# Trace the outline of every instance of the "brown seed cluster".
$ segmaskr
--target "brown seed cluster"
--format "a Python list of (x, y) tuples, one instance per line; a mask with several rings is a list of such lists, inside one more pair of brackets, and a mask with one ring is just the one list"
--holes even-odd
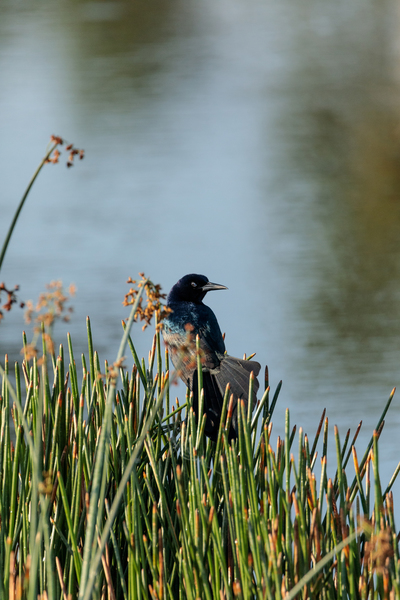
[(25, 354), (28, 360), (37, 355), (36, 342), (43, 329), (43, 336), (49, 353), (54, 353), (54, 343), (52, 333), (53, 327), (56, 320), (69, 321), (69, 314), (73, 311), (73, 307), (66, 307), (66, 303), (75, 295), (76, 289), (73, 284), (70, 285), (66, 294), (63, 290), (63, 286), (61, 281), (53, 281), (45, 286), (47, 291), (40, 294), (35, 306), (30, 299), (26, 304), (25, 320), (27, 324), (34, 323), (34, 336), (33, 341), (20, 351)]
[(132, 285), (137, 284), (137, 287), (131, 287), (129, 291), (125, 296), (123, 303), (124, 306), (134, 304), (139, 291), (144, 285), (146, 298), (141, 296), (137, 310), (135, 314), (135, 321), (144, 321), (143, 330), (151, 323), (153, 315), (156, 315), (156, 329), (159, 330), (162, 328), (162, 321), (172, 310), (165, 305), (162, 301), (166, 298), (166, 294), (161, 294), (161, 286), (154, 283), (145, 277), (144, 273), (139, 273), (141, 280), (137, 281), (129, 277), (127, 283)]
[(53, 479), (52, 472), (50, 471), (43, 471), (42, 474), (43, 477), (43, 481), (39, 483), (39, 493), (43, 494), (47, 496), (50, 496), (53, 491)]
[(124, 368), (125, 357), (120, 358), (117, 362), (116, 360), (112, 365), (107, 365), (107, 374), (99, 373), (97, 378), (102, 379), (106, 379), (106, 378), (112, 383), (115, 385), (119, 374), (119, 370)]
[[(66, 142), (61, 137), (52, 135), (50, 138), (50, 142), (56, 145), (52, 153), (45, 162), (54, 164), (58, 163), (61, 154), (57, 147), (58, 145), (62, 145)], [(66, 143), (65, 150), (69, 152), (68, 159), (66, 165), (68, 168), (73, 166), (75, 156), (78, 156), (81, 161), (84, 157), (84, 150), (75, 148), (72, 143)]]
[[(12, 290), (7, 289), (7, 288), (3, 282), (0, 285), (0, 299), (3, 291), (7, 296), (7, 300), (5, 304), (3, 304), (1, 308), (9, 312), (11, 309), (13, 304), (17, 304), (18, 300), (16, 294), (19, 289), (19, 285), (15, 285)], [(0, 322), (4, 317), (3, 313), (0, 309)], [(22, 302), (18, 303), (22, 309), (26, 305)]]
[(393, 534), (390, 527), (382, 527), (377, 534), (372, 534), (369, 540), (365, 544), (364, 564), (368, 567), (371, 572), (376, 572), (384, 575), (388, 568), (388, 561), (394, 556), (393, 543)]

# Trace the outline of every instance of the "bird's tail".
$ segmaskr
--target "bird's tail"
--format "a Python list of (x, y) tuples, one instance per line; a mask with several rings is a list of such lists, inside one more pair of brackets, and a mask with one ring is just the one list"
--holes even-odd
[[(257, 392), (259, 388), (259, 384), (257, 377), (261, 367), (258, 362), (239, 359), (225, 354), (218, 368), (211, 371), (203, 371), (204, 405), (204, 411), (207, 415), (206, 427), (205, 430), (206, 435), (215, 441), (217, 439), (222, 409), (223, 399), (228, 382), (230, 386), (230, 394), (234, 395), (231, 428), (229, 435), (229, 439), (237, 438), (238, 434), (238, 428), (237, 405), (239, 399), (244, 401), (248, 407), (249, 381), (251, 372), (253, 372), (255, 377), (251, 401), (252, 411), (255, 405)], [(193, 393), (193, 404), (194, 412), (197, 413), (198, 404), (197, 381), (197, 371), (193, 375), (192, 389)]]
[(244, 360), (227, 355), (225, 355), (220, 365), (219, 372), (213, 375), (223, 396), (227, 385), (230, 384), (230, 392), (234, 397), (231, 427), (235, 433), (234, 437), (238, 437), (238, 429), (237, 404), (239, 399), (244, 401), (247, 409), (249, 399), (249, 381), (251, 372), (253, 372), (255, 377), (252, 391), (251, 406), (253, 411), (257, 398), (257, 392), (259, 388), (259, 383), (257, 377), (262, 366), (256, 361)]

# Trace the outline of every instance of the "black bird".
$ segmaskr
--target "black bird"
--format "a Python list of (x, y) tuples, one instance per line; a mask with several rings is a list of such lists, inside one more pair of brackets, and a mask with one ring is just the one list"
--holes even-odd
[(193, 393), (193, 408), (197, 418), (198, 402), (198, 383), (195, 340), (198, 333), (200, 340), (204, 396), (204, 412), (207, 416), (205, 430), (206, 435), (213, 440), (217, 440), (226, 385), (230, 383), (230, 394), (234, 395), (233, 411), (229, 439), (236, 439), (238, 434), (237, 407), (238, 398), (244, 400), (248, 405), (249, 379), (252, 371), (255, 377), (251, 402), (254, 409), (259, 384), (256, 378), (260, 370), (260, 364), (255, 361), (248, 361), (230, 356), (225, 353), (225, 345), (218, 322), (212, 310), (202, 302), (208, 291), (228, 289), (223, 285), (212, 283), (204, 275), (188, 274), (179, 280), (172, 288), (167, 299), (167, 306), (173, 311), (163, 322), (163, 336), (168, 348), (174, 366), (179, 369), (181, 378)]

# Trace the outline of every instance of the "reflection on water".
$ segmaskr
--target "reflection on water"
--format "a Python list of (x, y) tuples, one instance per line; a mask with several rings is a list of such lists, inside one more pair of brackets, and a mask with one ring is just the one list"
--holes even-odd
[[(163, 1), (53, 3), (43, 0), (29, 7), (8, 1), (2, 5), (0, 24), (0, 124), (2, 132), (0, 171), (2, 190), (0, 240), (4, 235), (22, 191), (41, 156), (50, 133), (60, 134), (86, 150), (85, 161), (72, 170), (49, 166), (37, 182), (20, 219), (1, 276), (9, 286), (20, 282), (22, 298), (35, 298), (51, 278), (78, 285), (75, 315), (69, 327), (78, 352), (85, 349), (84, 316), (91, 315), (96, 344), (103, 359), (116, 355), (126, 278), (143, 270), (167, 289), (184, 273), (196, 271), (229, 286), (229, 294), (208, 298), (227, 334), (227, 347), (231, 354), (256, 351), (260, 362), (269, 364), (273, 385), (282, 377), (284, 385), (275, 421), (280, 432), (284, 407), (291, 407), (292, 421), (309, 426), (313, 434), (323, 407), (343, 431), (363, 418), (366, 440), (377, 421), (390, 390), (399, 380), (400, 346), (400, 222), (399, 21), (394, 1), (313, 2), (265, 1)], [(14, 310), (0, 327), (0, 351), (18, 355), (22, 315)], [(381, 458), (393, 472), (399, 450), (393, 435), (400, 421), (400, 409), (394, 406), (387, 427), (390, 444), (382, 445)], [(136, 334), (139, 354), (147, 354), (150, 338)]]
[[(400, 138), (398, 88), (394, 79), (393, 63), (381, 9), (371, 8), (370, 17), (359, 27), (357, 11), (344, 29), (341, 14), (338, 22), (331, 20), (328, 32), (322, 27), (325, 39), (322, 44), (330, 54), (315, 55), (310, 67), (310, 53), (299, 53), (296, 62), (297, 77), (288, 81), (289, 93), (298, 100), (290, 119), (280, 123), (290, 141), (285, 153), (294, 170), (301, 171), (295, 180), (308, 183), (307, 209), (313, 224), (306, 226), (310, 257), (301, 264), (308, 270), (312, 259), (312, 273), (302, 273), (307, 283), (307, 294), (301, 308), (301, 317), (306, 320), (307, 325), (308, 355), (304, 360), (318, 366), (313, 381), (330, 377), (338, 388), (337, 374), (344, 376), (347, 386), (370, 379), (370, 373), (384, 385), (390, 386), (387, 370), (397, 373), (398, 365), (399, 314), (398, 289), (400, 214), (399, 194), (400, 184)], [(307, 41), (300, 35), (307, 49), (315, 44), (318, 32)]]

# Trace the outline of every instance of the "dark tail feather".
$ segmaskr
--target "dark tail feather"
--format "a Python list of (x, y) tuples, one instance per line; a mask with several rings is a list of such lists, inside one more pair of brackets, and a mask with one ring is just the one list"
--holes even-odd
[[(229, 439), (237, 438), (238, 434), (237, 411), (237, 405), (238, 399), (244, 400), (247, 408), (248, 402), (249, 380), (252, 371), (255, 377), (253, 388), (253, 393), (251, 401), (253, 411), (256, 401), (256, 397), (260, 382), (256, 379), (261, 367), (259, 363), (255, 361), (248, 361), (225, 355), (220, 364), (218, 370), (210, 372), (203, 371), (203, 385), (205, 398), (204, 403), (204, 412), (207, 416), (205, 432), (210, 439), (216, 441), (218, 434), (223, 403), (223, 399), (227, 384), (230, 383), (230, 393), (234, 395), (233, 409), (231, 425), (231, 429), (229, 433)], [(193, 381), (192, 385), (193, 395), (193, 407), (197, 417), (198, 407), (198, 385), (197, 370), (193, 375)]]
[[(218, 372), (213, 374), (216, 379), (221, 392), (225, 392), (226, 384), (230, 383), (231, 393), (238, 398), (247, 399), (249, 388), (249, 378), (252, 371), (256, 378), (261, 368), (259, 363), (255, 361), (248, 361), (225, 355), (219, 366)], [(256, 396), (259, 386), (259, 382), (255, 378), (253, 389), (253, 403), (255, 403)]]
[(213, 375), (217, 381), (219, 389), (225, 391), (228, 382), (230, 385), (230, 390), (234, 397), (233, 411), (232, 416), (230, 436), (236, 438), (238, 435), (238, 428), (237, 405), (238, 399), (243, 400), (246, 406), (246, 411), (248, 406), (249, 380), (252, 371), (255, 378), (253, 386), (253, 392), (251, 400), (252, 411), (256, 403), (256, 398), (259, 387), (257, 376), (262, 366), (258, 362), (239, 359), (226, 354), (220, 364), (219, 372)]

